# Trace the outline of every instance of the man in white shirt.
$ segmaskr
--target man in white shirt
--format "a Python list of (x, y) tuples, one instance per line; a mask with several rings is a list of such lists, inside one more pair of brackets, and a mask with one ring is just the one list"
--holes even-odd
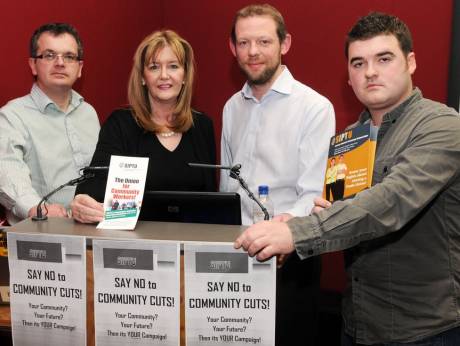
[[(223, 165), (241, 164), (241, 175), (247, 182), (251, 191), (256, 192), (259, 185), (268, 185), (275, 210), (275, 219), (284, 220), (290, 217), (306, 215), (313, 206), (313, 198), (322, 192), (330, 137), (335, 133), (335, 119), (332, 105), (327, 99), (305, 85), (295, 80), (286, 66), (281, 65), (281, 56), (289, 52), (292, 37), (286, 31), (283, 18), (277, 10), (269, 5), (251, 5), (239, 10), (235, 17), (230, 44), (230, 48), (246, 77), (247, 81), (242, 90), (231, 97), (224, 107), (221, 146), (221, 159)], [(316, 332), (320, 269), (319, 258), (301, 262), (292, 256), (278, 273), (277, 296), (276, 345), (314, 345)], [(242, 199), (242, 220), (245, 225), (252, 224), (253, 203), (239, 186), (237, 181), (230, 179), (226, 171), (221, 173), (220, 191), (238, 191)]]
[[(100, 126), (97, 115), (93, 107), (84, 101), (80, 95), (72, 90), (72, 86), (81, 75), (83, 64), (83, 47), (79, 36), (74, 27), (64, 23), (50, 23), (42, 26), (35, 31), (31, 39), (29, 65), (35, 80), (30, 94), (10, 101), (0, 109), (0, 204), (6, 208), (8, 221), (13, 223), (36, 214), (37, 205), (42, 197), (57, 187), (78, 176), (80, 168), (89, 164), (94, 151)], [(66, 209), (73, 198), (75, 187), (68, 187), (51, 197), (50, 202), (46, 207), (48, 216), (67, 217)]]

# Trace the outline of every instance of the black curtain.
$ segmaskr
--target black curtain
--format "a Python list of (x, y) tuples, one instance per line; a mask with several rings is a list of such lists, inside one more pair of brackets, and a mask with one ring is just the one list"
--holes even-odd
[(460, 97), (460, 0), (453, 0), (453, 7), (452, 30), (451, 56), (450, 61), (449, 75), (448, 96), (447, 104), (452, 107), (459, 111)]

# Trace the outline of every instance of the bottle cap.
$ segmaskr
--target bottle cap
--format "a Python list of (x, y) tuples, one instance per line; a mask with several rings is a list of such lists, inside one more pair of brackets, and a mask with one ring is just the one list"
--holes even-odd
[(258, 188), (259, 195), (268, 195), (269, 193), (269, 189), (268, 185), (260, 185)]

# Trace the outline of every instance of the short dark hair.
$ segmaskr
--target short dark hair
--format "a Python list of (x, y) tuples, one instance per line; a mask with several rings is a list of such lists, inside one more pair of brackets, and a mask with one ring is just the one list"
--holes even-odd
[(65, 23), (48, 23), (43, 25), (36, 29), (31, 38), (29, 47), (30, 51), (30, 57), (34, 58), (37, 54), (38, 46), (38, 41), (40, 37), (43, 33), (48, 32), (55, 36), (58, 36), (67, 33), (74, 37), (78, 47), (78, 55), (79, 59), (83, 59), (83, 45), (80, 37), (76, 29), (72, 25)]
[(235, 15), (232, 27), (231, 36), (232, 41), (235, 45), (236, 41), (236, 33), (235, 29), (237, 21), (241, 18), (246, 18), (256, 16), (269, 16), (275, 21), (277, 29), (277, 35), (281, 43), (286, 39), (287, 31), (286, 26), (283, 18), (281, 14), (277, 9), (272, 6), (268, 4), (252, 4), (254, 5), (249, 5), (239, 10)]
[(350, 44), (355, 41), (369, 39), (381, 35), (394, 35), (398, 41), (401, 49), (406, 55), (413, 51), (413, 43), (410, 31), (406, 24), (396, 16), (378, 12), (371, 12), (367, 16), (361, 17), (351, 29), (347, 35), (345, 46), (345, 55), (348, 59), (348, 49)]

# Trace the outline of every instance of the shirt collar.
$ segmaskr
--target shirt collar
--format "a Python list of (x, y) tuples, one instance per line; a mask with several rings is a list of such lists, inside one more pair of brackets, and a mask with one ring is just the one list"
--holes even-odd
[[(418, 101), (423, 98), (421, 90), (416, 86), (408, 98), (395, 108), (389, 112), (384, 115), (382, 123), (392, 121), (397, 119), (404, 114), (406, 108), (414, 102)], [(371, 117), (370, 113), (367, 108), (361, 114), (359, 120), (360, 123), (365, 123), (366, 121), (370, 121)]]
[[(34, 102), (37, 106), (41, 113), (45, 113), (47, 107), (51, 105), (58, 109), (57, 105), (44, 93), (36, 83), (34, 83), (31, 90), (31, 97)], [(75, 91), (71, 89), (71, 96), (70, 103), (68, 109), (66, 113), (68, 113), (72, 110), (78, 107), (84, 100), (82, 96)]]
[[(286, 66), (282, 64), (283, 70), (281, 73), (273, 83), (270, 88), (266, 95), (273, 91), (274, 92), (283, 94), (288, 95), (292, 92), (293, 85), (295, 81), (292, 75)], [(251, 87), (247, 81), (243, 87), (241, 91), (243, 97), (249, 99), (254, 98)]]

